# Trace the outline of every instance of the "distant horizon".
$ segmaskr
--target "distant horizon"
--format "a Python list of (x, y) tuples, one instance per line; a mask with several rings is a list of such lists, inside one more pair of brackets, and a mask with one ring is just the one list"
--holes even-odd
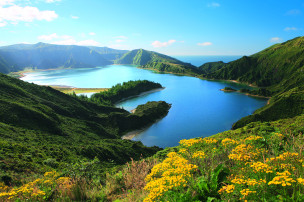
[[(57, 44), (46, 43), (44, 42), (39, 42), (35, 43), (21, 43), (5, 45), (0, 45), (0, 47), (5, 47), (17, 45), (35, 45), (40, 43), (52, 45), (67, 46), (71, 46), (69, 45)], [(197, 57), (202, 56), (248, 56), (246, 55), (211, 55), (213, 54), (207, 55), (208, 54), (204, 55), (192, 55), (188, 54), (190, 55), (184, 54), (176, 54), (172, 55), (167, 55), (172, 57), (177, 56), (199, 56)], [(89, 47), (95, 47), (104, 48), (108, 48), (116, 50), (121, 50), (130, 51), (135, 50), (137, 49), (128, 50), (124, 49), (112, 48), (105, 46), (93, 46), (77, 45), (71, 45), (72, 46)], [(148, 51), (152, 51), (147, 49), (141, 48), (136, 48), (139, 49), (143, 49)], [(158, 51), (154, 51), (152, 52), (156, 52)]]
[(1, 33), (0, 46), (6, 46), (12, 44), (27, 43), (34, 44), (40, 41), (47, 43), (62, 45), (77, 45), (107, 47), (122, 50), (132, 50), (140, 48), (157, 52), (168, 55), (250, 55), (262, 50), (274, 44), (289, 40), (304, 35), (304, 25), (303, 21), (304, 5), (303, 0), (286, 1), (282, 0), (250, 1), (237, 0), (233, 1), (217, 0), (193, 0), (189, 2), (170, 0), (156, 0), (152, 1), (126, 0), (105, 1), (95, 0), (86, 1), (80, 0), (0, 0), (0, 29)]

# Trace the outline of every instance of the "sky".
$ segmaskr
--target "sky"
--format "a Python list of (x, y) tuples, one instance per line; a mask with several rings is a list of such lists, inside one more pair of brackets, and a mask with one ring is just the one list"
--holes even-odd
[(28, 43), (32, 44), (40, 42), (65, 45), (97, 46), (128, 50), (141, 48), (169, 55), (251, 55), (274, 44), (286, 41), (296, 37), (304, 35), (304, 0), (172, 0), (0, 0), (0, 46), (22, 43)]

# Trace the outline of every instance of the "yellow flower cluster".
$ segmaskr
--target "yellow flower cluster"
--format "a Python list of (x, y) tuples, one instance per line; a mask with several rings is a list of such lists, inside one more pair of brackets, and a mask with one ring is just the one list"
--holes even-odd
[(245, 199), (248, 195), (252, 193), (256, 193), (256, 191), (252, 191), (248, 189), (244, 189), (240, 191), (241, 195), (243, 195), (243, 197), (239, 199), (241, 200), (245, 200)]
[(237, 176), (232, 180), (231, 181), (232, 183), (241, 185), (245, 185), (247, 184), (249, 186), (261, 185), (263, 182), (265, 185), (266, 181), (267, 180), (262, 179), (258, 180), (254, 179), (247, 178), (249, 179), (244, 179), (244, 176), (240, 175), (242, 176)]
[(201, 138), (196, 138), (198, 139), (193, 139), (185, 140), (187, 139), (181, 140), (180, 140), (179, 144), (182, 146), (190, 147), (195, 144), (200, 143), (204, 142), (203, 141), (203, 139)]
[(244, 140), (247, 141), (254, 141), (259, 139), (263, 139), (262, 138), (261, 136), (252, 136), (254, 135), (250, 136)]
[(228, 138), (226, 138), (222, 140), (221, 144), (225, 147), (227, 147), (231, 145), (238, 144), (238, 141)]
[(255, 179), (251, 179), (249, 178), (246, 182), (247, 185), (250, 186), (260, 185), (264, 183), (265, 185), (266, 181), (267, 180), (261, 179), (257, 180)]
[(268, 185), (274, 184), (275, 185), (279, 185), (281, 184), (283, 186), (291, 186), (291, 183), (296, 181), (294, 179), (290, 177), (291, 173), (287, 171), (285, 171), (281, 173), (279, 172), (276, 173), (277, 176), (272, 179), (273, 180), (269, 182)]
[(1, 192), (5, 191), (9, 189), (8, 185), (7, 187), (3, 182), (0, 182), (0, 190)]
[(183, 148), (182, 147), (179, 151), (179, 153), (182, 153), (183, 154), (187, 152), (187, 149)]
[(202, 151), (199, 151), (195, 152), (192, 156), (192, 158), (200, 158), (201, 159), (206, 157), (206, 154)]
[(304, 179), (302, 178), (298, 178), (297, 180), (299, 184), (304, 185)]
[(260, 152), (253, 147), (252, 145), (240, 144), (232, 150), (230, 156), (229, 154), (228, 158), (231, 159), (239, 161), (248, 161), (259, 155)]
[(290, 170), (295, 171), (296, 168), (293, 166), (291, 165), (293, 164), (287, 163), (288, 164), (281, 163), (280, 166), (280, 168), (285, 170), (289, 169)]
[[(287, 160), (291, 158), (295, 158), (298, 157), (299, 154), (297, 153), (286, 152), (282, 154), (275, 158), (277, 160)], [(275, 159), (270, 159), (273, 160)]]
[(6, 187), (5, 186), (5, 190), (2, 189), (2, 184), (0, 184), (0, 189), (3, 193), (0, 193), (0, 201), (14, 200), (19, 201), (23, 201), (27, 200), (34, 201), (38, 201), (43, 200), (43, 198), (46, 194), (46, 192), (42, 190), (44, 186), (47, 190), (48, 189), (54, 185), (63, 185), (65, 190), (68, 187), (65, 185), (71, 185), (71, 179), (68, 177), (62, 177), (58, 178), (59, 174), (55, 171), (51, 172), (47, 172), (45, 173), (43, 178), (39, 178), (34, 181), (28, 183), (21, 186), (22, 187), (8, 189), (10, 188)]
[(148, 196), (144, 201), (152, 201), (156, 200), (160, 197), (166, 192), (175, 188), (183, 187), (187, 186), (188, 179), (192, 177), (192, 172), (196, 170), (198, 166), (191, 164), (189, 164), (187, 160), (175, 152), (172, 152), (168, 154), (166, 159), (162, 163), (158, 164), (152, 168), (151, 173), (144, 179), (147, 183), (144, 189), (150, 192)]
[(219, 142), (215, 139), (213, 138), (204, 138), (203, 141), (207, 144), (211, 144)]
[(224, 192), (228, 193), (232, 193), (234, 191), (235, 187), (234, 185), (225, 185), (227, 186), (223, 186), (218, 192), (220, 194), (222, 194)]
[(274, 172), (272, 170), (273, 168), (267, 164), (260, 162), (255, 162), (249, 167), (252, 167), (254, 170), (254, 172), (259, 172), (270, 173)]
[(7, 192), (0, 193), (0, 200), (2, 199), (13, 200), (17, 200), (18, 198), (27, 199), (41, 197), (45, 195), (45, 192), (40, 190), (40, 189), (35, 186), (39, 181), (40, 183), (40, 179), (38, 179), (33, 182), (28, 183), (18, 188), (14, 188), (10, 190)]

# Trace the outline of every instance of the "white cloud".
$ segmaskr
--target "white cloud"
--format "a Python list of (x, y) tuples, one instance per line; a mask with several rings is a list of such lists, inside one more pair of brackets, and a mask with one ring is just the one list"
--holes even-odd
[(79, 17), (77, 16), (71, 16), (72, 19), (79, 19)]
[(3, 27), (7, 25), (7, 22), (0, 22), (0, 27)]
[(282, 41), (282, 38), (276, 37), (274, 37), (270, 39), (270, 42), (274, 43), (278, 43)]
[(40, 21), (44, 20), (47, 21), (51, 21), (57, 18), (59, 16), (53, 11), (46, 10), (41, 12), (38, 8), (29, 6), (22, 7), (15, 4), (7, 7), (2, 7), (5, 5), (10, 5), (13, 1), (4, 0), (0, 6), (0, 22), (1, 26), (5, 26), (9, 23), (13, 24), (17, 24), (20, 22), (31, 22), (35, 20), (39, 20)]
[(60, 0), (45, 0), (47, 4), (48, 3), (52, 3), (62, 1)]
[(215, 2), (211, 2), (213, 3), (210, 3), (206, 6), (211, 7), (220, 7), (220, 4)]
[(286, 31), (296, 31), (299, 30), (295, 27), (287, 27), (283, 30)]
[(156, 41), (152, 42), (152, 44), (151, 45), (156, 48), (162, 47), (166, 47), (176, 42), (176, 40), (169, 40), (168, 42), (164, 42)]
[(197, 43), (198, 46), (209, 46), (213, 44), (210, 42), (204, 42), (202, 43)]
[(93, 32), (90, 32), (89, 35), (94, 36), (97, 34)]

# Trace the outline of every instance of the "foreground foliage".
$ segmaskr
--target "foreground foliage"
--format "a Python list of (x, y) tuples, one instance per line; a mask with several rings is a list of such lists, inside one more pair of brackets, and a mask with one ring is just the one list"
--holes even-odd
[[(112, 200), (117, 199), (124, 201), (129, 201), (137, 193), (141, 193), (140, 197), (135, 201), (232, 201), (304, 201), (304, 170), (303, 151), (304, 139), (303, 135), (304, 129), (304, 115), (290, 119), (284, 119), (279, 121), (266, 123), (255, 122), (236, 130), (223, 132), (208, 138), (199, 138), (187, 140), (181, 140), (179, 147), (168, 148), (157, 153), (154, 158), (158, 163), (151, 170), (149, 174), (145, 171), (141, 170), (131, 174), (134, 175), (145, 175), (145, 187), (134, 189), (129, 189), (127, 193), (119, 191), (108, 193), (107, 197)], [(115, 186), (121, 186), (125, 189), (126, 187), (119, 183)], [(108, 190), (107, 185), (102, 190)], [(122, 179), (127, 173), (122, 174)]]

